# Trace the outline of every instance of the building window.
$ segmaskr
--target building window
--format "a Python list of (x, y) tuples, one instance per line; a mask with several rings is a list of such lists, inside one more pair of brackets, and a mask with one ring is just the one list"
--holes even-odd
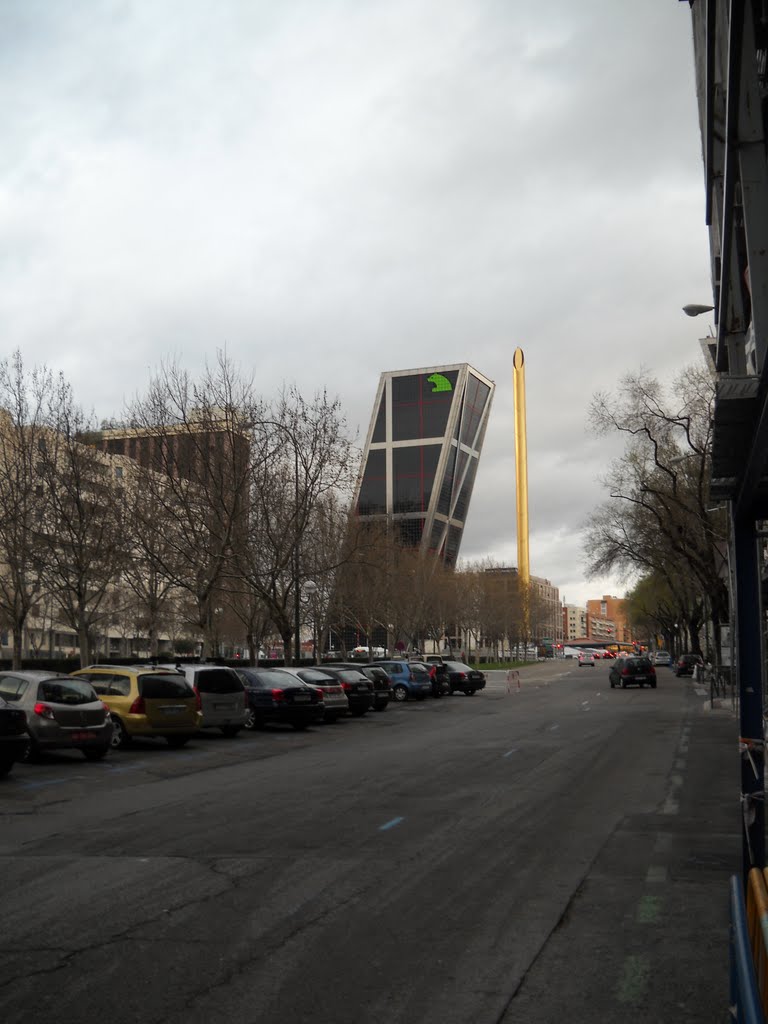
[[(458, 378), (458, 371), (447, 371), (443, 374), (418, 374), (392, 377), (392, 422), (393, 440), (413, 440), (432, 437), (442, 437), (445, 432)], [(441, 377), (448, 384), (437, 384), (435, 377)]]
[(429, 506), (438, 462), (441, 449), (439, 445), (424, 445), (404, 448), (396, 448), (393, 452), (393, 513), (401, 513), (426, 512)]
[(358, 514), (364, 516), (386, 514), (386, 452), (382, 449), (376, 449), (369, 452), (359, 494), (358, 505)]

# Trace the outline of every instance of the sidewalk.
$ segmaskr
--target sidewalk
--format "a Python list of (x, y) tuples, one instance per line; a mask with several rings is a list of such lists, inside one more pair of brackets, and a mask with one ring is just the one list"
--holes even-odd
[(699, 693), (691, 689), (663, 805), (653, 814), (627, 816), (602, 850), (562, 922), (523, 981), (501, 1024), (544, 1024), (565, 1019), (574, 1024), (621, 1020), (622, 1024), (688, 1024), (728, 1020), (729, 878), (741, 874), (740, 770), (737, 752), (738, 720), (729, 707), (707, 708)]

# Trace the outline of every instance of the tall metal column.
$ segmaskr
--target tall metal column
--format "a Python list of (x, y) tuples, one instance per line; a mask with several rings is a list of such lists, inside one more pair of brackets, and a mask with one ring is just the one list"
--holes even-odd
[(513, 385), (515, 437), (516, 493), (517, 527), (518, 572), (524, 594), (524, 627), (526, 644), (529, 639), (529, 617), (528, 594), (530, 579), (528, 505), (527, 452), (527, 439), (524, 355), (522, 348), (516, 348), (513, 358)]
[(764, 754), (763, 750), (762, 627), (761, 587), (755, 522), (753, 517), (735, 514), (732, 521), (735, 576), (735, 610), (737, 641), (737, 674), (740, 697), (740, 738), (743, 748), (741, 763), (741, 784), (743, 824), (742, 843), (743, 877), (745, 882), (751, 866), (764, 867), (765, 860)]

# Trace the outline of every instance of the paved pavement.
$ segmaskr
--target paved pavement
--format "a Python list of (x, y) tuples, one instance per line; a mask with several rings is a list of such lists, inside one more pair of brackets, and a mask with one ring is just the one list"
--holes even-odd
[[(740, 770), (738, 751), (738, 711), (730, 700), (709, 701), (709, 688), (681, 678), (680, 684), (688, 687), (689, 712), (683, 720), (665, 802), (656, 814), (628, 816), (597, 858), (556, 930), (522, 981), (499, 1024), (547, 1024), (565, 1019), (574, 1024), (615, 1019), (616, 1003), (622, 1007), (621, 1024), (681, 1024), (728, 1019), (728, 886), (730, 875), (741, 873)], [(535, 683), (541, 668), (532, 666), (521, 671), (521, 687)], [(505, 690), (507, 683), (502, 673), (490, 673), (489, 688)], [(574, 978), (581, 978), (580, 996), (574, 1000)]]

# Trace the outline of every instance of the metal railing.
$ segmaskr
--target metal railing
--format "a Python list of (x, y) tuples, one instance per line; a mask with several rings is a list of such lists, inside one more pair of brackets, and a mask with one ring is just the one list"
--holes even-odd
[(730, 1019), (745, 1024), (765, 1024), (765, 1017), (761, 1005), (748, 924), (748, 916), (744, 900), (741, 880), (735, 875), (730, 878), (730, 939), (729, 943), (730, 963)]

